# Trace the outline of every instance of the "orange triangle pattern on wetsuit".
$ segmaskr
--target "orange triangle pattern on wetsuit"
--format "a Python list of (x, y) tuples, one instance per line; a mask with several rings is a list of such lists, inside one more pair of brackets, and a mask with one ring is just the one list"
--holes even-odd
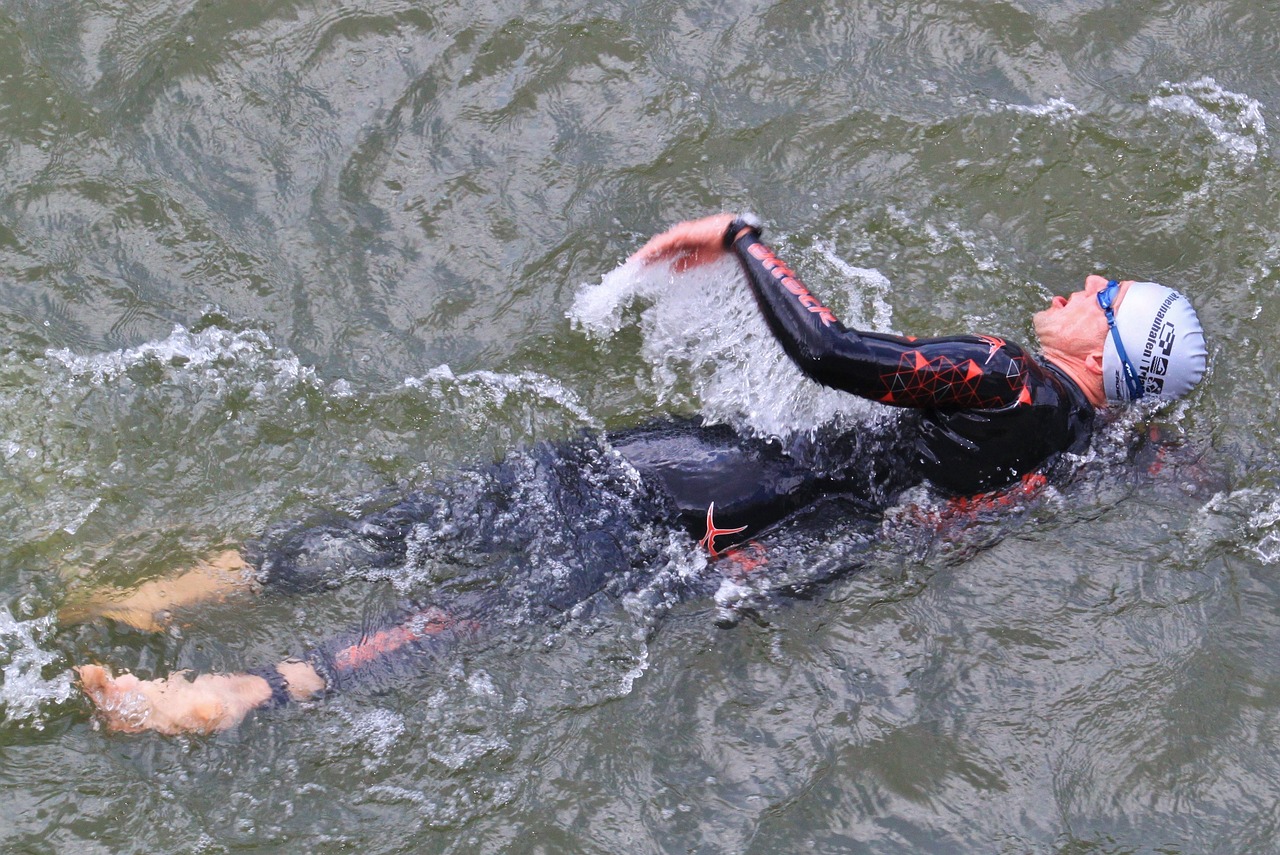
[(1020, 391), (1015, 400), (1020, 404), (1032, 403), (1019, 360), (1013, 360), (1006, 370), (990, 376), (976, 360), (966, 358), (958, 361), (943, 353), (930, 359), (922, 350), (916, 349), (902, 353), (897, 368), (882, 375), (885, 391), (878, 399), (881, 403), (913, 407), (947, 406), (981, 408), (995, 408), (1008, 405), (1015, 389)]

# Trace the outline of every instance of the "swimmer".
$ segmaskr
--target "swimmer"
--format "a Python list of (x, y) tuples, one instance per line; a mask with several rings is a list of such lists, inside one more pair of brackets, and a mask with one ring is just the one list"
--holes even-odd
[[(354, 568), (396, 568), (424, 546), (492, 558), (491, 576), (500, 581), (514, 551), (558, 525), (572, 535), (550, 540), (559, 572), (534, 584), (546, 618), (602, 593), (618, 595), (640, 583), (649, 554), (638, 532), (658, 521), (684, 528), (712, 556), (743, 557), (731, 547), (766, 534), (779, 523), (835, 502), (839, 513), (872, 521), (906, 488), (924, 480), (953, 497), (995, 494), (1042, 480), (1064, 454), (1086, 449), (1098, 409), (1135, 401), (1177, 399), (1193, 389), (1206, 371), (1207, 351), (1199, 319), (1186, 296), (1159, 284), (1091, 275), (1068, 297), (1058, 296), (1032, 319), (1041, 355), (993, 334), (920, 338), (850, 330), (761, 239), (761, 225), (752, 216), (723, 214), (677, 225), (650, 240), (632, 258), (642, 263), (668, 262), (680, 271), (732, 253), (742, 265), (761, 312), (781, 347), (809, 379), (911, 413), (884, 436), (845, 436), (789, 448), (689, 422), (669, 422), (612, 435), (606, 443), (581, 442), (539, 447), (494, 467), (481, 479), (488, 487), (461, 495), (417, 493), (368, 517), (287, 529), (116, 597), (99, 595), (59, 613), (67, 621), (106, 617), (149, 631), (162, 627), (177, 608), (270, 590), (313, 590)], [(292, 703), (335, 690), (373, 663), (483, 632), (483, 616), (502, 606), (502, 584), (456, 595), (447, 605), (416, 607), (382, 627), (249, 673), (141, 680), (90, 664), (78, 668), (82, 688), (112, 730), (209, 733), (234, 726), (254, 709)], [(528, 477), (541, 478), (562, 518), (521, 520), (493, 511)], [(733, 565), (739, 569), (762, 564), (758, 556)]]

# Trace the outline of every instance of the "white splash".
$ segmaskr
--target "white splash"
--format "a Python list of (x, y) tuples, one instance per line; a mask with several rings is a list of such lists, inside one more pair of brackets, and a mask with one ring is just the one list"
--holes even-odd
[(858, 267), (847, 262), (837, 254), (834, 240), (816, 240), (815, 246), (826, 260), (851, 283), (860, 283), (863, 293), (872, 296), (872, 312), (870, 328), (879, 331), (889, 331), (893, 329), (892, 308), (888, 300), (891, 284), (887, 277), (876, 269)]
[(1275, 564), (1280, 562), (1280, 500), (1272, 500), (1268, 506), (1255, 511), (1247, 522), (1245, 528), (1252, 541), (1249, 545), (1250, 549), (1266, 564)]
[(993, 101), (989, 102), (993, 109), (1039, 117), (1046, 117), (1055, 122), (1064, 121), (1079, 114), (1079, 109), (1067, 100), (1056, 96), (1044, 104), (1022, 105)]
[(636, 680), (640, 679), (647, 671), (650, 663), (650, 654), (647, 644), (642, 649), (640, 655), (634, 665), (622, 676), (619, 686), (620, 697), (624, 697), (630, 694)]
[(571, 415), (583, 426), (600, 428), (599, 423), (585, 408), (576, 394), (559, 382), (538, 372), (528, 371), (511, 374), (480, 370), (456, 376), (447, 364), (436, 367), (420, 377), (408, 377), (403, 382), (404, 387), (424, 391), (434, 398), (443, 398), (446, 389), (462, 397), (496, 407), (502, 407), (510, 396), (530, 396), (553, 404)]
[(1188, 116), (1202, 123), (1216, 139), (1221, 147), (1240, 165), (1251, 163), (1265, 150), (1267, 132), (1261, 104), (1253, 98), (1226, 90), (1211, 77), (1205, 76), (1194, 81), (1178, 83), (1165, 82), (1160, 86), (1161, 93), (1151, 98), (1149, 102), (1152, 107)]
[(80, 356), (66, 348), (46, 351), (45, 359), (62, 366), (76, 379), (84, 379), (97, 386), (113, 383), (135, 366), (156, 365), (176, 375), (202, 377), (220, 388), (225, 382), (227, 366), (235, 365), (257, 370), (265, 367), (276, 386), (289, 387), (301, 384), (318, 386), (313, 369), (303, 365), (295, 356), (278, 354), (266, 333), (258, 330), (232, 331), (211, 326), (196, 333), (176, 324), (167, 338), (120, 350)]
[(101, 504), (101, 497), (96, 497), (81, 507), (74, 517), (62, 525), (62, 529), (68, 534), (74, 535), (80, 527)]
[(1218, 547), (1247, 550), (1265, 564), (1272, 565), (1280, 564), (1280, 499), (1276, 498), (1274, 490), (1255, 487), (1244, 488), (1216, 493), (1201, 508), (1193, 524), (1188, 527), (1187, 534), (1188, 543), (1197, 554)]
[(70, 673), (65, 671), (50, 679), (43, 678), (43, 669), (56, 660), (57, 654), (40, 646), (42, 637), (53, 630), (54, 619), (52, 615), (21, 622), (13, 618), (5, 608), (0, 608), (0, 661), (3, 665), (3, 681), (0, 685), (0, 704), (5, 708), (8, 720), (25, 720), (38, 729), (44, 727), (39, 715), (40, 707), (47, 703), (59, 703), (68, 700), (74, 691)]
[[(871, 412), (871, 405), (849, 395), (826, 389), (806, 379), (787, 357), (766, 327), (736, 259), (728, 257), (678, 274), (670, 265), (628, 262), (604, 276), (599, 284), (581, 286), (568, 315), (577, 327), (599, 340), (608, 340), (627, 324), (637, 324), (642, 334), (641, 356), (649, 368), (649, 376), (641, 380), (665, 409), (695, 409), (711, 422), (725, 422), (766, 435), (785, 436), (849, 416), (856, 420)], [(853, 268), (828, 251), (823, 257), (849, 280), (823, 283), (817, 291), (847, 317), (864, 303), (864, 291), (887, 289), (887, 282), (876, 272)], [(850, 326), (865, 325), (853, 317)], [(638, 318), (628, 312), (638, 305)]]

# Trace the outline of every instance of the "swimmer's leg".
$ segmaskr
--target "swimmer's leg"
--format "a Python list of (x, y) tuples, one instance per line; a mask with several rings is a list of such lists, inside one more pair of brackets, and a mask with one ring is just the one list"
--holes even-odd
[(436, 642), (446, 642), (477, 629), (476, 623), (456, 619), (435, 607), (414, 610), (391, 625), (313, 650), (305, 660), (289, 659), (267, 668), (226, 675), (206, 674), (190, 679), (182, 671), (161, 679), (141, 680), (127, 673), (116, 678), (99, 665), (77, 666), (81, 686), (110, 730), (131, 733), (150, 731), (171, 735), (182, 733), (211, 733), (235, 727), (253, 710), (309, 699), (327, 691), (335, 691), (360, 678), (362, 672), (375, 671), (427, 655)]
[(248, 563), (239, 550), (226, 550), (192, 565), (123, 592), (113, 588), (98, 589), (59, 610), (59, 623), (77, 623), (99, 618), (109, 618), (145, 631), (159, 631), (166, 626), (174, 609), (210, 602), (220, 602), (237, 595), (257, 593), (260, 588)]
[(287, 660), (265, 671), (222, 675), (205, 674), (188, 681), (185, 672), (177, 672), (164, 679), (140, 680), (129, 674), (114, 677), (98, 664), (77, 667), (82, 689), (94, 704), (107, 727), (112, 730), (133, 733), (150, 730), (167, 735), (182, 733), (210, 733), (234, 727), (252, 710), (293, 700), (304, 700), (324, 690), (325, 682), (315, 668), (306, 662)]
[(227, 550), (125, 592), (110, 588), (93, 591), (59, 610), (59, 621), (64, 624), (83, 622), (98, 618), (109, 618), (148, 632), (164, 629), (175, 609), (225, 600), (239, 594), (255, 594), (267, 589), (283, 593), (306, 593), (338, 585), (350, 572), (392, 565), (404, 559), (406, 535), (418, 524), (431, 518), (439, 510), (439, 502), (427, 494), (414, 493), (392, 506), (356, 520), (338, 519), (319, 524), (291, 523), (274, 527), (262, 539), (249, 541), (239, 550)]
[(322, 677), (328, 690), (339, 690), (365, 676), (382, 671), (392, 671), (437, 652), (441, 646), (447, 645), (459, 638), (473, 636), (479, 632), (481, 626), (475, 621), (460, 619), (434, 606), (412, 610), (380, 628), (362, 630), (359, 634), (331, 641), (310, 652), (306, 658)]

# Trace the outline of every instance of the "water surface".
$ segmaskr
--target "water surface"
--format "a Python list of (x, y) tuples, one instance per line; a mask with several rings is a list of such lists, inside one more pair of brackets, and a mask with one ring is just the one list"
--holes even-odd
[[(0, 848), (6, 851), (725, 852), (1271, 852), (1276, 846), (1280, 768), (1272, 748), (1280, 721), (1280, 450), (1275, 439), (1279, 176), (1270, 138), (1280, 119), (1280, 10), (1266, 2), (506, 2), (10, 2), (0, 5), (0, 767)], [(554, 626), (519, 624), (415, 673), (311, 706), (257, 715), (233, 732), (209, 738), (122, 737), (98, 730), (66, 673), (87, 658), (150, 676), (181, 668), (227, 671), (275, 660), (377, 614), (404, 594), (394, 580), (200, 611), (155, 637), (107, 624), (63, 628), (50, 615), (84, 585), (128, 585), (291, 518), (358, 509), (524, 448), (668, 415), (697, 415), (766, 434), (880, 424), (876, 408), (798, 384), (731, 275), (670, 282), (610, 273), (649, 235), (686, 216), (742, 208), (762, 214), (777, 250), (849, 322), (921, 335), (973, 329), (1030, 341), (1030, 313), (1092, 272), (1162, 281), (1194, 296), (1211, 339), (1210, 380), (1184, 403), (1107, 424), (1074, 476), (1028, 505), (940, 535), (892, 514), (863, 568), (724, 627), (726, 599), (631, 599)], [(838, 565), (855, 535), (839, 527), (794, 557), (802, 571)], [(697, 572), (703, 561), (691, 544), (670, 543), (670, 572)], [(1157, 459), (1150, 426), (1180, 444)]]

